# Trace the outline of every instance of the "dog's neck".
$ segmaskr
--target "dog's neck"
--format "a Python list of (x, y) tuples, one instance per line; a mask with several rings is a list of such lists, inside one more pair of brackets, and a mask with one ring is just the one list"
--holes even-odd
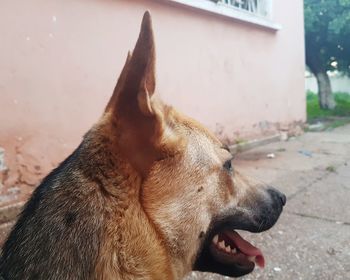
[[(96, 268), (96, 275), (101, 279), (174, 279), (174, 275), (170, 261), (164, 249), (161, 245), (157, 234), (147, 219), (144, 212), (136, 202), (129, 201), (129, 206), (124, 211), (124, 213), (117, 213), (120, 209), (114, 205), (117, 201), (113, 202), (107, 204), (111, 209), (110, 215), (105, 219), (104, 242), (101, 246)], [(118, 222), (116, 226), (116, 219)]]
[[(106, 128), (100, 126), (93, 129), (99, 130), (99, 133), (89, 132), (85, 137), (83, 145), (89, 145), (89, 148), (83, 150), (91, 154), (85, 157), (95, 160), (92, 166), (96, 166), (94, 176), (99, 180), (99, 188), (105, 204), (104, 227), (102, 231), (104, 243), (101, 243), (95, 273), (99, 279), (178, 279), (183, 276), (174, 271), (170, 257), (164, 247), (162, 243), (161, 233), (157, 232), (154, 226), (144, 210), (140, 202), (140, 198), (142, 179), (140, 175), (119, 155), (113, 136), (100, 132)], [(100, 139), (93, 139), (98, 136)], [(113, 144), (113, 148), (109, 147)]]

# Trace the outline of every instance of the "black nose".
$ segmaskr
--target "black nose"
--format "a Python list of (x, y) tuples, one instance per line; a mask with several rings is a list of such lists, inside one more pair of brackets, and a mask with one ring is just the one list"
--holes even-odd
[(274, 198), (278, 199), (282, 205), (283, 207), (286, 203), (286, 199), (287, 201), (286, 195), (274, 188), (269, 188), (268, 191), (271, 195)]
[(286, 203), (286, 199), (287, 201), (286, 195), (280, 192), (280, 199), (282, 203), (283, 207)]

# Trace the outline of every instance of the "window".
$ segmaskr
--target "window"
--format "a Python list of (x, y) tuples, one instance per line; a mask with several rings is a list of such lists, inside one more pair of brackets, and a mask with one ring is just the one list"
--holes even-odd
[(189, 6), (195, 8), (230, 18), (243, 22), (245, 22), (262, 27), (275, 31), (280, 29), (282, 27), (280, 25), (272, 21), (272, 8), (273, 0), (168, 0), (166, 1), (177, 3), (185, 6)]
[(220, 0), (214, 2), (219, 2), (226, 6), (256, 15), (268, 18), (272, 17), (271, 16), (271, 1), (273, 0)]

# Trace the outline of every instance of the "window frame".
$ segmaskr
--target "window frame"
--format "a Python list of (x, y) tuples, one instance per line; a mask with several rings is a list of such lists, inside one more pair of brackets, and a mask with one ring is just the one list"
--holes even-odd
[(229, 4), (222, 3), (221, 1), (203, 0), (167, 0), (167, 1), (194, 8), (202, 10), (225, 17), (231, 19), (246, 23), (255, 25), (260, 27), (274, 31), (278, 31), (282, 28), (281, 25), (271, 20), (271, 10), (268, 17), (261, 16), (247, 11), (245, 11), (234, 7), (230, 7)]

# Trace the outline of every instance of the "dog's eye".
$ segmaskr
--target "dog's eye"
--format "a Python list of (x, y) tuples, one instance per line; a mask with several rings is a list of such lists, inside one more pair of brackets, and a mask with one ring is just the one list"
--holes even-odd
[(232, 159), (231, 159), (229, 160), (228, 160), (224, 163), (223, 167), (228, 171), (231, 172), (233, 171), (232, 163)]

